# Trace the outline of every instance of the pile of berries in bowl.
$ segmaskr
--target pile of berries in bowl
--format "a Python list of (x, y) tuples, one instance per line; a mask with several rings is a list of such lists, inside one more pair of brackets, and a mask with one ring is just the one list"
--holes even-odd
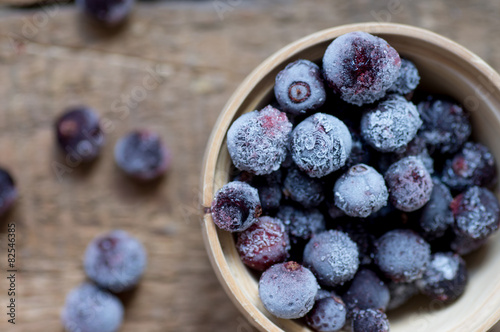
[[(500, 204), (495, 194), (497, 172), (490, 130), (500, 126), (499, 121), (477, 120), (478, 110), (493, 117), (485, 104), (499, 94), (498, 86), (489, 87), (496, 92), (480, 95), (469, 86), (489, 66), (479, 63), (476, 76), (455, 69), (459, 60), (467, 62), (462, 53), (446, 59), (435, 44), (441, 44), (450, 53), (468, 52), (449, 40), (419, 29), (396, 25), (367, 24), (343, 27), (318, 33), (279, 52), (255, 71), (230, 101), (216, 126), (207, 154), (205, 167), (204, 192), (206, 238), (216, 270), (234, 300), (261, 330), (298, 331), (306, 326), (313, 331), (389, 331), (387, 312), (403, 306), (419, 292), (431, 301), (456, 306), (468, 289), (468, 264), (461, 256), (477, 252), (497, 230), (500, 222)], [(399, 317), (393, 330), (419, 330)], [(426, 330), (441, 330), (439, 317), (426, 325)], [(455, 81), (459, 94), (446, 83)], [(478, 126), (485, 126), (485, 132), (477, 130)], [(490, 322), (478, 322), (483, 328)]]

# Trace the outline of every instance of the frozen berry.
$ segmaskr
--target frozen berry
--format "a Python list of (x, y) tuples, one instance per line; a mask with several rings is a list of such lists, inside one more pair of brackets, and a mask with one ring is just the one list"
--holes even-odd
[(325, 230), (325, 219), (322, 213), (316, 209), (305, 209), (289, 205), (281, 205), (277, 213), (276, 217), (282, 220), (291, 238), (292, 245), (303, 241), (308, 241), (312, 236)]
[(319, 288), (319, 286), (314, 275), (308, 269), (293, 261), (274, 265), (265, 271), (262, 275), (259, 281), (259, 295), (264, 306), (270, 313), (279, 318), (294, 319), (305, 316), (312, 308), (314, 304), (314, 300)]
[(62, 323), (66, 332), (114, 332), (118, 331), (122, 323), (124, 314), (124, 309), (122, 304), (116, 296), (87, 282), (74, 289), (68, 294), (61, 316)]
[(216, 225), (221, 229), (232, 232), (239, 232), (243, 231), (255, 223), (262, 213), (261, 204), (257, 190), (246, 183), (238, 181), (233, 181), (223, 186), (216, 194), (212, 203), (211, 210), (212, 217)]
[(453, 159), (447, 161), (444, 167), (442, 177), (442, 181), (452, 189), (458, 191), (463, 191), (470, 186), (493, 186), (497, 180), (497, 171), (494, 157), (487, 147), (479, 143), (467, 142), (459, 153), (454, 156)]
[(94, 160), (98, 155), (104, 143), (104, 136), (99, 123), (99, 118), (95, 111), (87, 107), (82, 107), (69, 108), (57, 119), (55, 124), (56, 134), (56, 138), (59, 146), (64, 153), (77, 161), (86, 162)]
[(346, 218), (344, 223), (339, 225), (337, 229), (345, 233), (356, 243), (358, 248), (359, 254), (360, 265), (370, 265), (372, 261), (373, 244), (376, 238), (371, 230), (367, 226), (368, 223), (350, 218)]
[(403, 95), (408, 94), (415, 90), (418, 85), (420, 81), (420, 76), (418, 70), (413, 62), (407, 59), (401, 57), (401, 66), (398, 77), (394, 83), (387, 91), (397, 93)]
[(452, 211), (455, 219), (454, 229), (457, 234), (461, 234), (472, 239), (482, 239), (489, 236), (498, 229), (500, 220), (500, 205), (498, 200), (494, 193), (485, 188), (477, 187), (470, 188), (465, 192), (454, 198), (450, 205)]
[(8, 171), (4, 169), (0, 168), (0, 216), (6, 213), (14, 204), (18, 197), (18, 191), (15, 184), (14, 180)]
[(341, 330), (346, 322), (346, 308), (344, 303), (340, 297), (330, 293), (329, 295), (319, 298), (317, 297), (313, 308), (306, 316), (306, 323), (316, 331), (332, 332)]
[(250, 184), (258, 190), (258, 191), (263, 211), (267, 213), (275, 211), (279, 208), (282, 197), (282, 175), (280, 169), (270, 174), (259, 176), (254, 176)]
[(379, 310), (369, 309), (364, 310), (358, 310), (353, 317), (352, 322), (352, 332), (389, 332), (390, 328), (389, 321), (385, 313)]
[(349, 216), (354, 217), (360, 217), (364, 218), (377, 211), (387, 205), (388, 193), (384, 179), (374, 168), (363, 164), (359, 164), (352, 167), (343, 175), (337, 180), (334, 186), (334, 197), (336, 205)]
[(281, 164), (286, 158), (292, 126), (285, 113), (271, 106), (267, 106), (260, 111), (255, 111), (244, 114), (234, 121), (227, 133), (227, 144), (229, 153), (234, 164), (238, 169), (250, 172), (259, 175), (268, 174), (279, 169)]
[(311, 178), (305, 173), (296, 168), (290, 168), (283, 182), (283, 192), (285, 196), (302, 205), (307, 208), (318, 206), (324, 199), (323, 186), (319, 179)]
[(134, 5), (135, 0), (76, 0), (77, 5), (90, 17), (101, 23), (111, 26), (117, 25), (123, 22), (127, 18), (131, 11)]
[(471, 126), (468, 113), (456, 102), (446, 97), (436, 96), (428, 96), (427, 99), (419, 103), (417, 108), (423, 123), (419, 133), (426, 141), (429, 146), (432, 147), (431, 152), (444, 153), (453, 153), (459, 150), (462, 145), (467, 141), (471, 133)]
[(358, 271), (353, 280), (348, 290), (344, 295), (343, 298), (350, 313), (354, 311), (354, 309), (378, 309), (385, 311), (389, 301), (390, 297), (389, 289), (381, 279), (376, 274), (376, 273), (369, 269), (363, 268)]
[(128, 175), (139, 180), (147, 181), (155, 179), (164, 174), (170, 163), (171, 158), (170, 153), (161, 140), (158, 134), (152, 132), (147, 130), (136, 130), (124, 136), (116, 143), (114, 153), (115, 161), (118, 167)]
[(303, 257), (305, 266), (309, 267), (318, 278), (319, 284), (329, 287), (340, 285), (353, 278), (359, 266), (359, 255), (356, 243), (351, 240), (348, 235), (342, 232), (330, 230), (315, 235), (308, 243), (305, 248)]
[(387, 306), (387, 310), (392, 310), (396, 309), (400, 307), (409, 301), (414, 295), (418, 294), (419, 290), (414, 282), (407, 283), (390, 281), (387, 284), (390, 294), (390, 300)]
[(84, 260), (84, 268), (88, 277), (101, 287), (108, 289), (114, 292), (121, 292), (133, 288), (139, 281), (146, 267), (147, 261), (146, 253), (142, 244), (135, 238), (131, 236), (126, 232), (121, 230), (116, 230), (96, 237), (89, 245), (86, 250)]
[(364, 32), (351, 32), (336, 38), (328, 47), (323, 57), (323, 67), (325, 79), (334, 90), (344, 101), (358, 106), (376, 101), (384, 96), (388, 88), (392, 86), (398, 77), (401, 61), (399, 54), (383, 39)]
[(352, 146), (352, 139), (348, 129), (343, 122), (333, 116), (322, 113), (317, 113), (300, 122), (292, 132), (291, 145), (291, 149), (293, 160), (298, 167), (312, 177), (322, 177), (329, 174), (345, 165), (346, 161), (350, 154)]
[(288, 64), (276, 77), (274, 91), (277, 100), (283, 110), (292, 114), (304, 114), (317, 109), (323, 105), (326, 99), (326, 93), (324, 87), (320, 69), (316, 64), (310, 61), (301, 59)]
[(290, 247), (289, 237), (282, 221), (278, 219), (265, 216), (263, 216), (254, 224), (244, 231), (238, 234), (238, 239), (236, 245), (238, 252), (243, 263), (256, 270), (263, 271), (272, 265), (282, 262), (288, 258), (288, 251)]
[(488, 238), (474, 239), (468, 236), (460, 234), (455, 234), (450, 244), (450, 248), (455, 252), (460, 255), (466, 255), (480, 248), (487, 242)]
[(385, 179), (389, 192), (390, 201), (396, 208), (406, 212), (414, 211), (424, 206), (430, 199), (433, 187), (433, 183), (429, 172), (418, 157), (411, 156), (402, 159), (390, 166), (385, 175)]
[(415, 137), (419, 128), (423, 125), (415, 105), (401, 96), (397, 95), (391, 95), (376, 105), (376, 107), (363, 114), (361, 121), (361, 133), (366, 142), (378, 151), (385, 152), (395, 152), (400, 151), (405, 148), (410, 141)]
[(436, 253), (432, 255), (431, 261), (422, 279), (418, 280), (417, 284), (422, 293), (430, 297), (431, 299), (446, 303), (454, 301), (464, 292), (467, 282), (467, 271), (465, 262), (459, 255), (451, 253)]
[(376, 241), (375, 261), (377, 265), (384, 274), (391, 279), (397, 282), (410, 282), (421, 278), (430, 260), (431, 253), (430, 246), (425, 240), (411, 230), (394, 230), (388, 232)]
[(422, 208), (419, 220), (419, 225), (423, 232), (425, 238), (429, 240), (435, 239), (443, 236), (448, 228), (453, 224), (454, 218), (449, 206), (453, 199), (453, 198), (448, 187), (435, 178), (433, 178), (433, 187), (431, 197), (428, 203)]

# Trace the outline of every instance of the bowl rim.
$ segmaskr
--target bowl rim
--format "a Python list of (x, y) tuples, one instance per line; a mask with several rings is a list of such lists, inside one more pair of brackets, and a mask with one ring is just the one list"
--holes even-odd
[[(214, 126), (205, 151), (200, 188), (201, 188), (201, 202), (203, 211), (202, 232), (207, 252), (211, 263), (217, 277), (229, 297), (239, 310), (253, 326), (262, 331), (285, 331), (280, 328), (260, 311), (237, 286), (237, 282), (232, 273), (227, 262), (224, 258), (223, 250), (217, 233), (217, 229), (209, 212), (214, 193), (215, 176), (218, 158), (224, 142), (227, 131), (235, 116), (256, 84), (261, 81), (276, 64), (293, 57), (314, 45), (326, 42), (346, 33), (356, 31), (363, 31), (374, 34), (387, 34), (415, 38), (454, 53), (466, 62), (472, 62), (477, 70), (488, 79), (489, 83), (493, 85), (500, 91), (500, 75), (490, 66), (478, 56), (464, 47), (448, 38), (426, 29), (404, 24), (369, 22), (336, 26), (313, 33), (283, 47), (267, 58), (250, 73), (238, 87), (226, 103)], [(485, 331), (492, 327), (500, 318), (500, 308), (498, 308), (478, 327)]]

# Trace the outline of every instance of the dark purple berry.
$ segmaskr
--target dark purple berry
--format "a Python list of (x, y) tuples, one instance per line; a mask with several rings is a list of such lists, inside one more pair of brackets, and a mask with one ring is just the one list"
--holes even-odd
[(351, 130), (352, 141), (352, 145), (351, 152), (345, 166), (348, 168), (358, 164), (370, 164), (372, 156), (372, 150), (368, 146), (362, 137), (358, 134)]
[(449, 206), (453, 199), (453, 198), (448, 187), (435, 178), (433, 178), (433, 188), (430, 200), (422, 209), (419, 221), (420, 228), (422, 229), (424, 237), (429, 240), (439, 238), (443, 236), (448, 228), (453, 224), (454, 218), (451, 210)]
[(77, 5), (90, 17), (101, 23), (111, 26), (117, 25), (123, 22), (129, 15), (134, 5), (135, 0), (76, 0)]
[(430, 246), (425, 240), (411, 230), (393, 230), (385, 234), (375, 242), (375, 262), (382, 272), (389, 278), (397, 282), (410, 282), (421, 278), (430, 260), (431, 253)]
[(267, 106), (260, 111), (255, 111), (244, 114), (234, 121), (227, 133), (227, 144), (229, 153), (234, 164), (238, 169), (250, 172), (259, 175), (269, 174), (279, 169), (287, 154), (292, 126), (285, 113), (271, 106)]
[(14, 180), (8, 171), (0, 167), (0, 216), (4, 214), (13, 206), (16, 201), (18, 197), (18, 191), (15, 184)]
[(116, 143), (114, 153), (115, 161), (118, 167), (124, 172), (131, 177), (139, 180), (146, 181), (152, 180), (157, 178), (164, 174), (170, 164), (171, 158), (169, 150), (165, 147), (160, 138), (157, 134), (147, 130), (136, 130), (124, 136)]
[(432, 255), (431, 261), (422, 279), (418, 280), (417, 284), (421, 292), (432, 299), (442, 302), (447, 303), (455, 301), (464, 291), (468, 280), (466, 265), (464, 260), (459, 255), (451, 253), (436, 253)]
[(409, 301), (412, 297), (416, 295), (419, 291), (415, 283), (415, 282), (406, 283), (400, 282), (389, 281), (387, 284), (390, 294), (390, 300), (387, 306), (387, 310), (392, 310), (396, 309), (400, 307)]
[(333, 116), (322, 113), (317, 113), (300, 122), (292, 132), (291, 145), (291, 151), (294, 162), (300, 169), (312, 177), (322, 177), (331, 173), (344, 166), (350, 154), (352, 146), (352, 139), (348, 129), (343, 122)]
[(277, 263), (285, 261), (288, 257), (288, 251), (290, 248), (290, 241), (283, 222), (279, 219), (263, 216), (254, 224), (244, 231), (238, 234), (238, 238), (236, 246), (241, 259), (244, 264), (256, 270), (263, 271)]
[(240, 232), (245, 230), (257, 221), (262, 213), (261, 204), (257, 190), (246, 183), (238, 181), (233, 181), (223, 186), (216, 194), (212, 203), (211, 212), (214, 223), (221, 229), (232, 232)]
[(308, 243), (305, 248), (303, 257), (305, 266), (309, 267), (313, 273), (317, 276), (320, 284), (329, 287), (340, 285), (353, 278), (359, 266), (359, 253), (356, 243), (351, 240), (348, 235), (342, 232), (330, 230), (315, 235)]
[(70, 332), (114, 332), (118, 331), (122, 323), (124, 314), (124, 309), (122, 304), (116, 296), (90, 283), (86, 282), (74, 289), (67, 295), (65, 304), (62, 310), (61, 318), (65, 331)]
[(295, 319), (305, 316), (312, 308), (314, 304), (314, 300), (319, 288), (319, 286), (314, 275), (308, 269), (293, 261), (274, 265), (264, 272), (259, 281), (259, 295), (262, 302), (267, 310), (276, 317), (288, 319)]
[(497, 171), (494, 157), (488, 148), (480, 143), (467, 142), (459, 153), (454, 156), (453, 159), (447, 161), (444, 167), (442, 175), (442, 181), (449, 186), (452, 190), (463, 191), (471, 186), (493, 186), (497, 180)]
[(409, 142), (407, 146), (405, 151), (401, 153), (396, 153), (396, 159), (392, 162), (395, 162), (406, 157), (411, 156), (415, 156), (420, 158), (430, 174), (434, 173), (434, 161), (429, 152), (427, 148), (426, 143), (423, 138), (417, 135), (413, 140)]
[(405, 58), (401, 58), (401, 66), (398, 77), (394, 83), (387, 91), (397, 93), (403, 95), (413, 92), (418, 85), (420, 81), (420, 76), (418, 70), (413, 62)]
[(77, 161), (86, 162), (94, 160), (98, 155), (104, 143), (104, 136), (99, 123), (99, 116), (91, 109), (83, 106), (68, 109), (58, 118), (55, 124), (57, 142), (59, 146), (64, 153)]
[(358, 271), (353, 280), (347, 292), (344, 294), (343, 299), (350, 313), (351, 313), (356, 309), (378, 309), (385, 311), (389, 302), (390, 296), (389, 289), (381, 279), (371, 270), (364, 268)]
[(135, 238), (131, 236), (126, 232), (121, 230), (116, 230), (96, 237), (89, 245), (86, 250), (84, 260), (84, 265), (85, 271), (88, 277), (101, 287), (108, 289), (114, 292), (121, 292), (133, 288), (139, 281), (146, 267), (147, 261), (146, 253), (142, 244)]
[(364, 32), (351, 32), (336, 38), (328, 47), (323, 57), (323, 67), (325, 79), (334, 90), (344, 101), (359, 106), (376, 101), (384, 96), (388, 88), (392, 86), (398, 77), (401, 64), (401, 60), (397, 51), (384, 40)]
[(303, 114), (308, 113), (317, 109), (323, 105), (326, 99), (326, 93), (324, 87), (320, 69), (316, 64), (310, 61), (301, 59), (287, 65), (276, 77), (274, 91), (277, 100), (283, 110), (292, 114)]
[(282, 175), (280, 169), (270, 174), (259, 176), (254, 176), (250, 184), (258, 190), (258, 191), (263, 211), (267, 213), (276, 211), (279, 207), (281, 202), (282, 196)]
[(428, 96), (427, 99), (419, 103), (417, 107), (418, 111), (423, 122), (419, 135), (423, 138), (431, 148), (431, 152), (442, 153), (453, 153), (459, 150), (462, 145), (467, 141), (471, 133), (471, 126), (468, 113), (455, 101), (446, 97), (436, 96)]
[(334, 186), (334, 198), (336, 206), (346, 213), (348, 216), (365, 218), (372, 213), (377, 211), (387, 205), (388, 193), (384, 179), (376, 170), (369, 166), (363, 164), (359, 164), (352, 167), (343, 175), (337, 180)]
[(411, 156), (402, 159), (389, 167), (384, 177), (389, 191), (390, 202), (398, 209), (407, 212), (414, 211), (424, 206), (430, 199), (433, 187), (433, 183), (430, 175), (420, 158)]
[(488, 238), (474, 239), (468, 236), (460, 234), (455, 234), (450, 244), (450, 248), (455, 252), (460, 255), (466, 255), (480, 248), (487, 242)]
[(489, 236), (498, 229), (500, 220), (500, 205), (498, 200), (494, 193), (485, 188), (477, 187), (471, 187), (466, 192), (459, 195), (451, 202), (450, 207), (455, 219), (454, 229), (456, 234), (457, 233), (475, 240), (479, 239), (483, 239)]
[(415, 105), (411, 102), (407, 101), (404, 97), (397, 95), (391, 95), (376, 105), (376, 107), (363, 114), (361, 121), (361, 134), (365, 141), (378, 151), (385, 152), (395, 152), (403, 150), (407, 145), (416, 135), (419, 128), (421, 127), (422, 123)]
[(318, 179), (312, 178), (305, 173), (296, 168), (290, 168), (283, 182), (283, 194), (287, 197), (307, 208), (318, 206), (324, 199), (323, 188), (322, 182)]
[(319, 233), (325, 230), (325, 219), (322, 213), (315, 209), (305, 209), (289, 205), (281, 205), (276, 215), (278, 219), (282, 220), (291, 238), (292, 244), (295, 244), (300, 242), (307, 241), (314, 235)]
[(364, 310), (358, 310), (355, 314), (352, 319), (352, 332), (389, 332), (390, 328), (389, 321), (385, 313), (379, 310), (369, 309)]
[(342, 299), (334, 294), (330, 294), (320, 298), (316, 297), (316, 301), (313, 308), (306, 316), (306, 323), (316, 331), (332, 332), (341, 330), (346, 322), (346, 308)]

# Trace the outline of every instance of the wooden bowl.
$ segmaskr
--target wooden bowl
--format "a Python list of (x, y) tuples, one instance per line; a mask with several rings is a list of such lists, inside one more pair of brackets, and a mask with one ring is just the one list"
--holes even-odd
[[(273, 97), (273, 87), (276, 74), (290, 62), (300, 58), (315, 61), (321, 59), (326, 48), (334, 38), (351, 31), (366, 31), (387, 40), (399, 53), (415, 62), (422, 77), (420, 85), (431, 91), (444, 93), (452, 96), (462, 103), (471, 112), (474, 138), (489, 147), (500, 165), (500, 76), (480, 58), (456, 43), (437, 34), (416, 27), (394, 24), (365, 23), (337, 27), (315, 33), (285, 47), (267, 59), (248, 76), (227, 103), (214, 128), (206, 151), (202, 181), (202, 205), (209, 208), (214, 195), (218, 189), (228, 182), (231, 162), (226, 145), (226, 133), (232, 122), (242, 114), (266, 106)], [(465, 331), (487, 331), (500, 317), (500, 241), (495, 235), (485, 247), (467, 257), (470, 279), (466, 292), (454, 303), (445, 307), (425, 299), (413, 300), (402, 308), (388, 314), (392, 332)], [(203, 222), (203, 231), (208, 252), (215, 271), (230, 298), (251, 323), (261, 331), (312, 331), (299, 321), (278, 319), (265, 310), (258, 296), (258, 278), (242, 264), (236, 250), (232, 234), (218, 229), (213, 223), (210, 213), (206, 213)], [(499, 193), (498, 185), (494, 192)]]

